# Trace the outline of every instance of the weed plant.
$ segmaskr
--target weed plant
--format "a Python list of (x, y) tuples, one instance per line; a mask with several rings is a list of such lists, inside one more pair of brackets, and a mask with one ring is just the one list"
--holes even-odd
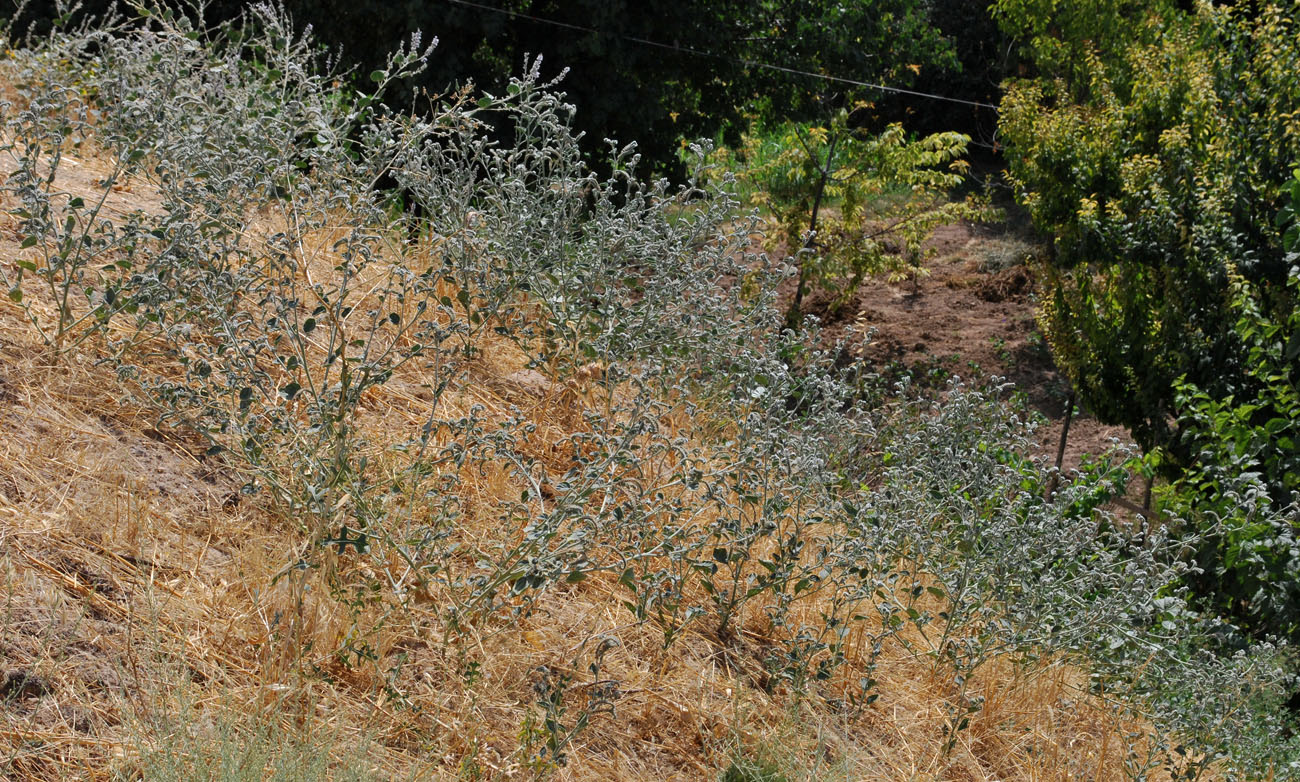
[[(381, 102), (386, 86), (419, 70), (432, 49), (416, 36), (357, 92), (273, 6), (254, 5), (241, 23), (210, 32), (161, 7), (135, 20), (65, 31), (15, 53), (5, 66), (19, 97), (4, 106), (5, 191), (20, 222), (25, 255), (0, 266), (10, 294), (57, 357), (78, 346), (115, 367), (127, 389), (157, 410), (160, 423), (201, 439), (207, 455), (246, 475), (245, 491), (278, 510), (302, 545), (282, 576), (299, 587), (316, 570), (354, 619), (335, 654), (342, 665), (392, 665), (371, 642), (384, 623), (424, 622), (406, 608), (429, 600), (441, 607), (437, 625), (417, 627), (474, 666), (474, 638), (509, 627), (549, 591), (595, 577), (613, 586), (633, 621), (657, 627), (667, 648), (688, 634), (705, 637), (738, 668), (749, 638), (762, 638), (760, 687), (869, 709), (878, 692), (871, 673), (880, 655), (900, 650), (922, 657), (950, 684), (949, 750), (982, 705), (967, 685), (991, 659), (1070, 658), (1095, 670), (1098, 692), (1117, 692), (1163, 730), (1133, 767), (1138, 779), (1160, 762), (1189, 773), (1277, 727), (1244, 705), (1281, 697), (1280, 649), (1262, 646), (1232, 656), (1202, 651), (1221, 627), (1198, 619), (1171, 587), (1185, 572), (1186, 539), (1112, 517), (1104, 503), (1123, 487), (1122, 454), (1049, 487), (1050, 470), (1029, 456), (1031, 430), (999, 392), (951, 384), (935, 399), (900, 389), (863, 394), (864, 378), (820, 350), (814, 321), (786, 330), (774, 296), (780, 270), (746, 252), (756, 221), (739, 215), (730, 180), (706, 169), (707, 148), (694, 148), (695, 174), (684, 188), (641, 178), (635, 147), (611, 146), (611, 175), (601, 179), (584, 163), (564, 97), (532, 61), (502, 95), (459, 93), (430, 98), (420, 112), (397, 112)], [(581, 646), (568, 666), (536, 668), (537, 717), (521, 731), (521, 753), (538, 774), (556, 767), (591, 719), (618, 707), (618, 683), (601, 678), (604, 643)], [(453, 406), (488, 338), (515, 345), (567, 400), (569, 431), (545, 438), (522, 412)], [(425, 422), (393, 443), (368, 443), (360, 424), (374, 390), (397, 379), (420, 386)], [(94, 198), (75, 195), (63, 185), (68, 155), (93, 151), (112, 163)], [(159, 193), (157, 208), (112, 211), (114, 189), (124, 182)], [(464, 487), (484, 473), (502, 474), (510, 493), (470, 504)], [(1276, 753), (1237, 751), (1244, 768), (1288, 773)], [(466, 537), (470, 517), (491, 519), (496, 538)], [(1197, 740), (1193, 762), (1177, 752), (1181, 735)], [(413, 210), (376, 185), (394, 180)]]

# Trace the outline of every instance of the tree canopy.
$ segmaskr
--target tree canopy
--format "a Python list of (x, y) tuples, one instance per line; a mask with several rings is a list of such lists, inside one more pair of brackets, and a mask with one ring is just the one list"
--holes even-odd
[(1021, 37), (1039, 76), (1011, 82), (1002, 105), (1001, 134), (1008, 146), (1011, 181), (1039, 227), (1054, 238), (1042, 319), (1053, 348), (1085, 400), (1103, 419), (1128, 426), (1144, 448), (1170, 447), (1184, 464), (1191, 455), (1181, 448), (1174, 413), (1174, 380), (1183, 377), (1217, 398), (1253, 390), (1229, 304), (1230, 268), (1264, 295), (1269, 308), (1283, 306), (1287, 265), (1275, 218), (1283, 204), (1283, 189), (1300, 154), (1300, 128), (1293, 113), (1300, 102), (1300, 49), (1291, 12), (1270, 4), (1256, 14), (1205, 6), (1189, 15), (1170, 3), (1138, 4), (1113, 0), (1066, 4), (1004, 0), (995, 10), (1009, 30)]
[[(340, 57), (343, 65), (363, 75), (382, 65), (385, 55), (417, 32), (440, 41), (425, 71), (399, 85), (388, 102), (420, 109), (424, 94), (437, 95), (470, 82), (487, 91), (500, 91), (523, 70), (525, 58), (543, 57), (544, 78), (570, 71), (560, 87), (580, 110), (573, 119), (589, 150), (602, 150), (606, 138), (637, 142), (642, 154), (662, 167), (676, 165), (680, 140), (724, 134), (735, 143), (754, 112), (790, 121), (825, 116), (828, 103), (847, 106), (852, 98), (879, 99), (884, 95), (823, 77), (905, 86), (922, 74), (951, 72), (958, 64), (945, 34), (930, 22), (936, 5), (926, 0), (884, 0), (847, 4), (822, 0), (599, 0), (443, 0), (392, 2), (284, 0), (284, 7), (300, 28), (310, 25), (317, 40)], [(203, 9), (208, 24), (233, 19), (245, 9), (242, 1), (214, 0)], [(27, 8), (23, 27), (40, 33), (59, 12), (51, 7)], [(133, 14), (121, 0), (88, 0), (80, 5), (83, 15), (114, 9)]]

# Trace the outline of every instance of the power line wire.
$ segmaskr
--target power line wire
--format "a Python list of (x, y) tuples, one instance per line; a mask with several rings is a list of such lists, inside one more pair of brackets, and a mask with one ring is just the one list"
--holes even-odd
[(607, 35), (639, 44), (753, 67), (834, 82), (875, 89), (885, 92), (965, 105), (997, 111), (998, 107), (992, 104), (868, 82), (750, 60), (736, 59), (705, 51), (673, 44), (668, 44), (648, 39), (605, 32), (597, 29), (492, 6), (468, 0), (444, 0), (452, 4), (498, 13), (539, 23), (576, 31), (601, 35)]

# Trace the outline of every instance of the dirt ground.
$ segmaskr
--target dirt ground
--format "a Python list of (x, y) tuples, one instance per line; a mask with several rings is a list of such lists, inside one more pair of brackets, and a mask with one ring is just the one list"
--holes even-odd
[[(1043, 454), (1055, 460), (1069, 391), (1068, 381), (1057, 369), (1035, 321), (1037, 290), (1031, 267), (1023, 263), (991, 269), (986, 257), (1009, 243), (1024, 243), (1013, 227), (1003, 224), (980, 226), (963, 223), (938, 228), (929, 245), (934, 251), (924, 264), (928, 272), (917, 281), (867, 280), (848, 303), (831, 313), (832, 295), (818, 290), (807, 294), (803, 311), (821, 318), (825, 344), (841, 343), (849, 356), (869, 362), (882, 374), (909, 370), (915, 382), (941, 385), (954, 376), (978, 385), (994, 377), (1005, 378), (1024, 394), (1029, 407), (1045, 418), (1037, 433)], [(1113, 444), (1132, 442), (1125, 427), (1104, 424), (1082, 408), (1072, 421), (1062, 468), (1077, 468), (1084, 456), (1104, 454)], [(794, 281), (788, 281), (786, 296), (793, 296)]]

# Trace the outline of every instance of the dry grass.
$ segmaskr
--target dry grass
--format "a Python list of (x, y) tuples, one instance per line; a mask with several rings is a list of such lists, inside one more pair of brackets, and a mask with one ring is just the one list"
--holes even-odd
[[(836, 707), (835, 693), (864, 674), (855, 654), (836, 680), (804, 702), (764, 691), (759, 657), (765, 640), (762, 606), (747, 608), (740, 639), (728, 649), (702, 634), (689, 635), (665, 652), (659, 631), (633, 621), (611, 576), (552, 588), (522, 621), (467, 628), (456, 643), (447, 644), (438, 595), (419, 595), (401, 615), (388, 617), (372, 639), (377, 664), (346, 666), (335, 655), (351, 625), (347, 608), (329, 596), (322, 573), (286, 570), (305, 543), (294, 522), (240, 494), (241, 477), (180, 433), (159, 431), (149, 410), (133, 405), (111, 372), (79, 354), (50, 359), (15, 306), (0, 307), (0, 678), (0, 773), (16, 779), (88, 779), (198, 777), (275, 778), (530, 779), (528, 744), (539, 665), (576, 677), (567, 697), (579, 708), (593, 682), (584, 667), (599, 642), (616, 639), (599, 675), (618, 682), (613, 714), (599, 713), (567, 749), (569, 763), (553, 772), (558, 780), (713, 780), (738, 757), (757, 757), (782, 770), (784, 779), (905, 780), (1122, 780), (1124, 753), (1143, 726), (1127, 724), (1105, 704), (1084, 694), (1084, 676), (1063, 663), (1043, 662), (1027, 669), (998, 661), (982, 669), (971, 688), (987, 700), (950, 754), (942, 751), (952, 685), (926, 659), (900, 651), (880, 662), (878, 700), (862, 711)], [(580, 421), (581, 388), (555, 387), (524, 369), (522, 356), (504, 342), (488, 341), (449, 405), (465, 409), (476, 403), (499, 418), (515, 407), (537, 425), (539, 451)], [(419, 370), (410, 364), (366, 402), (361, 421), (381, 470), (386, 445), (408, 437), (428, 413)], [(480, 474), (466, 489), (465, 540), (508, 536), (491, 512), (495, 499), (518, 494), (504, 470)], [(0, 258), (16, 257), (18, 239), (12, 222), (0, 224)], [(81, 160), (68, 187), (93, 183), (95, 162)], [(149, 207), (147, 193), (121, 192), (122, 208)], [(386, 683), (404, 694), (405, 703), (390, 698)]]

